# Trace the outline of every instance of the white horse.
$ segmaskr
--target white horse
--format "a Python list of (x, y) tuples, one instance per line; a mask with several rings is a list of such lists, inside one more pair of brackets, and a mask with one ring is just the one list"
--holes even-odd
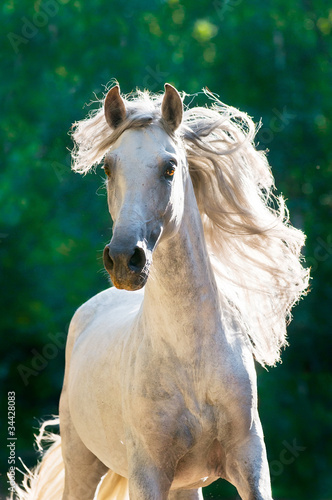
[(285, 342), (285, 328), (291, 307), (307, 289), (308, 273), (301, 265), (300, 250), (304, 241), (302, 232), (290, 226), (282, 199), (272, 198), (273, 178), (264, 154), (253, 147), (255, 128), (248, 116), (222, 104), (207, 92), (214, 103), (210, 109), (198, 107), (184, 111), (181, 97), (175, 88), (166, 83), (164, 98), (138, 92), (135, 97), (122, 98), (117, 85), (110, 90), (100, 110), (75, 126), (74, 170), (85, 173), (103, 159), (107, 182), (109, 211), (113, 220), (113, 238), (104, 251), (104, 264), (115, 286), (93, 297), (76, 312), (71, 324), (67, 343), (65, 376), (60, 405), (60, 435), (44, 458), (24, 498), (43, 500), (81, 500), (123, 498), (134, 500), (190, 500), (202, 498), (201, 488), (222, 477), (233, 484), (243, 500), (271, 500), (271, 486), (262, 429), (257, 409), (257, 391), (254, 357), (262, 364), (275, 365)]

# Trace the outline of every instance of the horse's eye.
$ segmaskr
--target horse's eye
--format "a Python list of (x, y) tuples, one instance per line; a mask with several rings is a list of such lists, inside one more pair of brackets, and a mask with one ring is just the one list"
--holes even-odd
[(169, 164), (164, 173), (165, 178), (167, 179), (171, 179), (173, 176), (175, 172), (175, 165), (171, 163), (172, 164)]
[(111, 171), (109, 166), (108, 164), (104, 164), (103, 168), (105, 172), (105, 173), (107, 176), (108, 178), (111, 174)]

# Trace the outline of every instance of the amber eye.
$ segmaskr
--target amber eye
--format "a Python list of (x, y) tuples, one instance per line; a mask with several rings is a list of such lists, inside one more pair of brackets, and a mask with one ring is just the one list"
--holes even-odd
[(170, 179), (174, 176), (175, 170), (175, 165), (171, 163), (172, 164), (169, 164), (164, 173), (164, 175), (166, 179)]
[(104, 164), (103, 168), (107, 177), (109, 177), (111, 173), (110, 168), (108, 164)]

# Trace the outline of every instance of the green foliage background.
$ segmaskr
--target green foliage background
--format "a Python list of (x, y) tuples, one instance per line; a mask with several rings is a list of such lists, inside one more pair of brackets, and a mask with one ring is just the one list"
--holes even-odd
[[(332, 394), (330, 322), (332, 263), (332, 153), (331, 142), (332, 10), (324, 0), (199, 0), (146, 0), (122, 2), (99, 0), (3, 0), (1, 7), (2, 34), (0, 38), (2, 111), (0, 121), (2, 152), (0, 183), (1, 328), (1, 447), (2, 499), (6, 495), (7, 447), (7, 391), (15, 391), (17, 404), (16, 435), (16, 454), (32, 466), (36, 456), (33, 450), (33, 428), (38, 428), (38, 420), (56, 412), (63, 374), (64, 356), (63, 341), (71, 316), (82, 302), (108, 286), (101, 260), (103, 246), (112, 236), (101, 172), (82, 178), (70, 172), (68, 131), (72, 123), (86, 115), (90, 108), (83, 104), (103, 95), (104, 86), (116, 77), (125, 93), (137, 87), (161, 92), (165, 80), (189, 94), (199, 92), (205, 85), (224, 101), (248, 112), (256, 121), (263, 120), (263, 127), (258, 135), (259, 147), (270, 150), (269, 156), (278, 187), (288, 200), (293, 223), (304, 230), (308, 236), (305, 254), (313, 276), (311, 294), (296, 308), (289, 332), (290, 347), (284, 353), (283, 364), (267, 372), (259, 370), (260, 412), (265, 432), (275, 499), (300, 500), (332, 500), (331, 451), (332, 426), (331, 405)], [(203, 492), (206, 498), (236, 498), (235, 489), (220, 481)]]

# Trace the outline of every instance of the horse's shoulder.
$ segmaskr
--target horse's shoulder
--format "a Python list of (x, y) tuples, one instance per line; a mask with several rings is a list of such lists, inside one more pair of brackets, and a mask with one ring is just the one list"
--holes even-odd
[(141, 304), (143, 297), (143, 291), (133, 292), (129, 292), (125, 290), (119, 290), (113, 287), (111, 287), (95, 295), (79, 307), (76, 311), (71, 321), (70, 330), (74, 330), (78, 335), (87, 328), (90, 323), (106, 315), (109, 317), (129, 311), (131, 309), (137, 309)]

